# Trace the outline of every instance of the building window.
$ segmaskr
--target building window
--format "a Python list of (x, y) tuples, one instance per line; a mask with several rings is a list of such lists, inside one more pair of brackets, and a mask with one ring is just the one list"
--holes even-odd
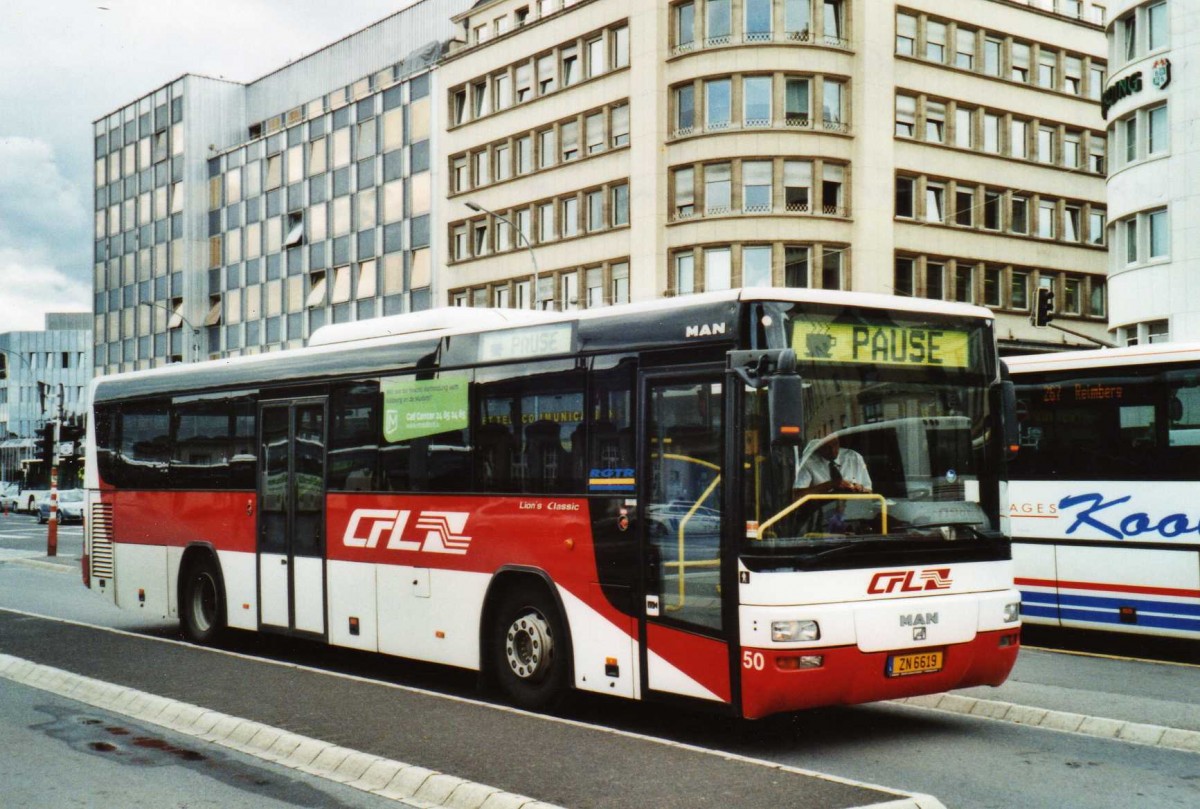
[(896, 112), (895, 135), (905, 137), (913, 137), (915, 133), (916, 115), (916, 98), (908, 95), (896, 95)]
[(695, 117), (694, 100), (695, 94), (693, 86), (689, 84), (675, 89), (675, 115), (676, 131), (683, 134), (690, 133), (695, 124)]
[(945, 189), (943, 185), (936, 183), (927, 183), (925, 199), (925, 220), (929, 222), (937, 222), (939, 223), (944, 221), (944, 207)]
[(1104, 280), (1093, 277), (1091, 280), (1090, 312), (1093, 316), (1102, 317), (1106, 316), (1107, 312), (1106, 301), (1106, 285)]
[(695, 23), (695, 4), (691, 2), (686, 2), (675, 7), (675, 36), (676, 48), (681, 51), (690, 49), (694, 43), (695, 37), (694, 29)]
[(674, 282), (676, 295), (683, 295), (692, 294), (695, 289), (695, 259), (694, 252), (689, 251), (676, 254), (674, 260)]
[(810, 0), (784, 0), (784, 23), (787, 36), (789, 40), (798, 41), (808, 41), (810, 37), (811, 21), (811, 7)]
[(1081, 136), (1077, 133), (1067, 133), (1064, 137), (1062, 143), (1062, 165), (1067, 168), (1078, 168), (1080, 164), (1081, 146)]
[(1031, 49), (1030, 45), (1016, 42), (1011, 45), (1011, 72), (1010, 76), (1013, 81), (1028, 83), (1029, 76)]
[(928, 20), (926, 28), (925, 58), (940, 63), (945, 62), (946, 27), (944, 23)]
[(789, 126), (808, 127), (810, 120), (810, 80), (801, 78), (787, 78), (785, 89), (785, 123)]
[(731, 122), (731, 82), (728, 78), (705, 81), (705, 120), (706, 128), (710, 130), (718, 130), (728, 128)]
[(745, 38), (747, 42), (761, 42), (770, 41), (772, 26), (772, 0), (744, 0), (745, 30)]
[(1119, 23), (1122, 39), (1122, 52), (1126, 61), (1130, 61), (1135, 58), (1137, 49), (1137, 16), (1135, 10)]
[(1037, 158), (1039, 162), (1050, 164), (1054, 164), (1054, 144), (1056, 137), (1056, 129), (1043, 126), (1038, 128), (1038, 149)]
[(974, 192), (960, 188), (956, 193), (955, 223), (960, 226), (971, 227), (974, 225)]
[(1147, 217), (1149, 233), (1149, 259), (1165, 258), (1169, 256), (1170, 249), (1169, 238), (1169, 223), (1167, 209), (1149, 212)]
[(743, 212), (750, 213), (769, 213), (772, 208), (772, 184), (773, 164), (769, 161), (747, 161), (742, 163), (743, 197)]
[(1125, 220), (1124, 227), (1125, 255), (1127, 264), (1132, 264), (1137, 262), (1139, 253), (1138, 246), (1138, 234), (1137, 217), (1135, 216)]
[(772, 122), (771, 98), (773, 81), (770, 76), (754, 76), (744, 78), (742, 83), (743, 95), (743, 125), (747, 127), (761, 127), (770, 126)]
[(843, 260), (844, 250), (840, 248), (824, 247), (822, 258), (822, 289), (839, 290), (843, 288)]
[(826, 44), (840, 45), (844, 39), (844, 29), (843, 6), (842, 0), (824, 0), (823, 30)]
[(749, 287), (767, 287), (772, 286), (772, 246), (747, 246), (742, 249), (742, 286)]
[(725, 290), (731, 288), (732, 278), (731, 251), (727, 246), (722, 248), (709, 248), (704, 250), (705, 291), (712, 291)]
[(1066, 206), (1064, 209), (1063, 224), (1063, 239), (1072, 242), (1079, 242), (1081, 235), (1081, 220), (1082, 212), (1080, 208), (1075, 206)]
[(1119, 126), (1122, 132), (1124, 143), (1124, 149), (1125, 163), (1136, 161), (1138, 152), (1137, 137), (1137, 118), (1135, 113), (1120, 122)]
[(912, 258), (897, 256), (894, 262), (894, 272), (893, 291), (895, 295), (911, 297), (915, 294), (914, 281), (914, 262)]
[(1050, 89), (1056, 89), (1057, 85), (1057, 52), (1043, 48), (1039, 50), (1038, 73), (1038, 85), (1043, 88)]
[(915, 46), (917, 35), (917, 18), (909, 14), (899, 12), (896, 19), (896, 54), (901, 55), (915, 56)]
[(810, 285), (809, 272), (811, 247), (801, 245), (786, 245), (784, 249), (784, 282), (786, 286), (796, 288), (806, 288)]
[(731, 32), (731, 5), (730, 0), (707, 0), (705, 6), (706, 10), (705, 31), (705, 45), (728, 45)]
[(628, 263), (622, 262), (611, 265), (612, 291), (612, 302), (615, 304), (629, 303), (629, 267)]
[(1167, 104), (1162, 104), (1149, 110), (1147, 114), (1147, 152), (1152, 155), (1166, 152), (1169, 145), (1169, 132), (1168, 127)]
[(674, 175), (674, 212), (676, 218), (686, 218), (692, 216), (694, 212), (694, 168), (688, 167), (675, 170)]
[(975, 65), (976, 31), (959, 27), (956, 31), (956, 43), (955, 64), (959, 69), (973, 70)]
[(1011, 122), (1010, 131), (1010, 156), (1018, 158), (1028, 158), (1028, 147), (1027, 143), (1028, 135), (1028, 123), (1014, 118)]
[(614, 148), (629, 144), (629, 105), (623, 104), (612, 108), (611, 113), (611, 143)]
[(1041, 200), (1038, 207), (1038, 236), (1042, 238), (1052, 239), (1056, 237), (1055, 217), (1056, 211), (1056, 205), (1053, 201)]
[(784, 165), (784, 190), (786, 211), (794, 213), (807, 213), (810, 209), (810, 191), (812, 184), (812, 161), (786, 161)]
[(1011, 275), (1010, 284), (1010, 308), (1018, 310), (1024, 310), (1028, 309), (1029, 276), (1027, 272), (1014, 270)]
[(1064, 90), (1067, 92), (1077, 96), (1082, 94), (1083, 61), (1080, 57), (1066, 56), (1064, 59)]
[(587, 231), (594, 232), (604, 229), (605, 225), (604, 196), (602, 191), (597, 190), (586, 193), (586, 201)]
[(1166, 47), (1168, 42), (1168, 23), (1167, 2), (1161, 2), (1149, 6), (1146, 11), (1148, 31), (1148, 45), (1150, 52)]
[(827, 129), (838, 129), (844, 121), (844, 83), (827, 79), (823, 83), (823, 119)]
[(1001, 219), (1002, 193), (998, 191), (987, 189), (984, 194), (984, 213), (983, 228), (991, 230), (1000, 230), (1002, 226)]
[(984, 126), (983, 133), (983, 147), (986, 152), (997, 154), (1000, 152), (1000, 138), (1001, 126), (1000, 117), (986, 112), (983, 117)]
[(984, 72), (988, 75), (998, 77), (1001, 75), (1001, 57), (1003, 44), (1000, 40), (988, 38), (984, 43)]
[(1014, 196), (1011, 202), (1011, 216), (1010, 229), (1013, 233), (1024, 234), (1028, 234), (1028, 200), (1022, 197)]
[(963, 262), (956, 262), (954, 273), (954, 301), (970, 303), (974, 301), (974, 265)]
[(1105, 212), (1092, 209), (1088, 215), (1088, 243), (1094, 245), (1103, 245), (1105, 241), (1106, 217)]
[(731, 170), (729, 162), (728, 163), (711, 164), (704, 167), (705, 190), (705, 213), (710, 214), (721, 214), (728, 213), (731, 207)]
[(973, 125), (974, 111), (968, 108), (956, 107), (955, 112), (955, 128), (954, 137), (956, 146), (965, 149), (973, 148), (974, 140)]
[(827, 215), (844, 216), (842, 192), (844, 184), (844, 176), (845, 170), (843, 166), (829, 163), (825, 163), (823, 167), (822, 186), (822, 212)]
[(579, 229), (578, 225), (579, 213), (578, 199), (575, 197), (569, 197), (561, 201), (561, 208), (562, 236), (565, 238), (578, 235)]
[(940, 102), (926, 101), (926, 123), (925, 140), (936, 143), (943, 143), (945, 131), (945, 104)]
[(939, 262), (927, 261), (925, 269), (925, 292), (924, 297), (936, 300), (940, 300), (944, 298), (944, 287), (945, 265)]
[(896, 180), (895, 199), (895, 217), (913, 218), (915, 214), (915, 195), (916, 181), (914, 177), (898, 176)]
[(984, 268), (983, 283), (983, 305), (996, 308), (1002, 307), (1002, 283), (1003, 271), (1001, 267), (988, 266)]
[(613, 227), (619, 227), (629, 224), (629, 190), (628, 185), (623, 184), (612, 187), (612, 223)]

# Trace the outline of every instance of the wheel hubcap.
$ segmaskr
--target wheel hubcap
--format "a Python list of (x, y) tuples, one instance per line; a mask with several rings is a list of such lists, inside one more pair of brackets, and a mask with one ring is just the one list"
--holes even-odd
[(553, 653), (553, 638), (549, 624), (543, 616), (535, 611), (518, 616), (510, 626), (506, 634), (506, 657), (511, 670), (518, 677), (528, 680), (543, 678), (549, 668)]
[(211, 628), (215, 620), (216, 604), (216, 587), (211, 577), (207, 575), (201, 575), (197, 577), (193, 592), (192, 607), (192, 613), (197, 629), (204, 632)]

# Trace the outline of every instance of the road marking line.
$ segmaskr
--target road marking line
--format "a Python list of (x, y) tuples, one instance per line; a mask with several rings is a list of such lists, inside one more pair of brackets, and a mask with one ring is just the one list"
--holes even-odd
[(1200, 669), (1200, 664), (1196, 664), (1179, 661), (1165, 660), (1150, 658), (1141, 658), (1084, 651), (1022, 645), (1022, 649), (1047, 653), (1068, 655), (1087, 658), (1092, 658), (1122, 662), (1152, 663), (1157, 664), (1179, 667)]
[[(725, 759), (762, 766), (778, 772), (791, 773), (894, 795), (896, 799), (847, 809), (947, 809), (938, 799), (928, 794), (906, 792), (902, 790), (756, 758), (619, 729), (590, 724), (582, 721), (530, 712), (517, 708), (444, 693), (286, 662), (197, 645), (183, 641), (148, 636), (133, 632), (20, 610), (0, 607), (0, 611), (72, 625), (155, 642), (186, 647), (195, 651), (212, 653), (274, 666), (319, 674), (445, 700), (519, 715), (536, 719), (647, 742)], [(21, 663), (50, 670), (54, 676), (78, 677), (85, 680), (91, 679), (16, 658), (10, 658)], [(512, 805), (512, 809), (557, 809), (551, 805), (538, 802)], [(119, 689), (125, 693), (140, 695), (153, 700), (164, 699), (127, 688), (95, 681), (109, 688)], [(0, 675), (15, 679), (7, 673), (5, 663), (6, 654), (0, 653)], [(205, 709), (180, 703), (184, 707), (216, 714)], [(302, 739), (312, 744), (327, 745), (319, 740)], [(70, 698), (85, 701), (75, 694), (62, 693)], [(124, 711), (107, 705), (99, 705), (107, 710)], [(456, 803), (456, 809), (469, 809)], [(258, 754), (251, 750), (243, 750), (252, 754)], [(144, 721), (155, 721), (152, 717)], [(235, 720), (242, 723), (249, 720)], [(381, 792), (386, 797), (392, 797)]]

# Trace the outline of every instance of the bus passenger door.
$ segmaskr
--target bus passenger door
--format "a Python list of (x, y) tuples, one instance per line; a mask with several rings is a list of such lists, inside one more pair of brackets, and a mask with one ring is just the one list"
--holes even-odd
[(643, 458), (638, 476), (643, 574), (642, 668), (646, 692), (675, 694), (728, 703), (732, 701), (728, 636), (725, 626), (721, 580), (722, 539), (725, 519), (722, 506), (725, 433), (723, 378), (719, 371), (708, 373), (643, 375), (640, 390)]
[(325, 442), (326, 404), (323, 398), (261, 406), (258, 555), (260, 624), (263, 628), (325, 636), (324, 521)]

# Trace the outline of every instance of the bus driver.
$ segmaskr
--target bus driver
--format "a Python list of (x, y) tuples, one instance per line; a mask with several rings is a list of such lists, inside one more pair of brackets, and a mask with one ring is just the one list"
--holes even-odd
[(872, 482), (864, 459), (857, 451), (848, 448), (841, 449), (838, 434), (833, 434), (818, 445), (798, 468), (792, 492), (796, 498), (811, 494), (823, 494), (833, 492), (864, 493), (872, 491)]

